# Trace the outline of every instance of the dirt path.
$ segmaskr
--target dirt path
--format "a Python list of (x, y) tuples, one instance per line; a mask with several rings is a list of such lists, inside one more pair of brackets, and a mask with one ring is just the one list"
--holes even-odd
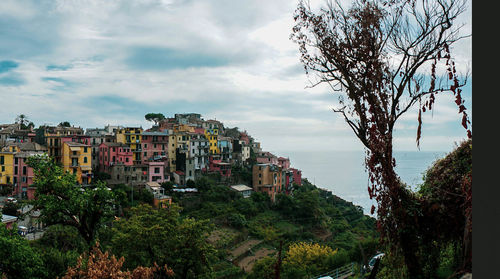
[(246, 272), (250, 272), (252, 270), (253, 266), (257, 260), (258, 260), (272, 254), (276, 252), (276, 251), (271, 249), (265, 248), (261, 249), (254, 253), (256, 254), (243, 258), (242, 260), (238, 262), (238, 266)]
[(239, 256), (243, 254), (253, 247), (261, 243), (263, 241), (261, 240), (250, 239), (243, 242), (237, 247), (231, 251), (231, 255), (232, 259), (236, 259)]

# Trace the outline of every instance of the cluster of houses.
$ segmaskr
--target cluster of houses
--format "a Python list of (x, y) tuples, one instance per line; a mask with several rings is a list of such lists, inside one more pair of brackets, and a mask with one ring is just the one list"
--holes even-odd
[(104, 177), (108, 185), (121, 184), (146, 186), (159, 196), (160, 183), (171, 181), (179, 188), (207, 173), (218, 173), (223, 180), (231, 181), (232, 170), (236, 165), (252, 169), (252, 185), (231, 185), (233, 189), (241, 192), (246, 196), (252, 191), (266, 192), (274, 201), (276, 193), (290, 193), (293, 184), (301, 185), (301, 171), (290, 166), (290, 160), (262, 150), (260, 146), (246, 131), (242, 132), (235, 128), (225, 128), (222, 122), (215, 120), (204, 120), (198, 113), (186, 113), (163, 119), (150, 128), (115, 126), (108, 125), (102, 128), (91, 128), (84, 130), (79, 127), (61, 125), (55, 126), (43, 125), (35, 129), (31, 127), (24, 129), (17, 123), (0, 125), (0, 186), (13, 186), (13, 197), (32, 199), (34, 195), (33, 180), (33, 171), (26, 163), (26, 158), (39, 154), (48, 154), (67, 171), (75, 175), (79, 184), (90, 185), (96, 176)]

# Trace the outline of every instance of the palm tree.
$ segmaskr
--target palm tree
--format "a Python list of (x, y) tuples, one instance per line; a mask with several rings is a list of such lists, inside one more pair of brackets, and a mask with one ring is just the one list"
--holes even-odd
[(26, 127), (26, 125), (29, 121), (27, 116), (23, 114), (21, 114), (16, 117), (16, 123), (20, 124), (21, 128)]

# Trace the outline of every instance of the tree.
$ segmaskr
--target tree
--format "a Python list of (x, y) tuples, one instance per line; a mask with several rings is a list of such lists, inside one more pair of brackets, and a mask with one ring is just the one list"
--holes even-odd
[(267, 256), (263, 258), (258, 260), (257, 260), (252, 269), (252, 271), (247, 278), (250, 279), (272, 279), (276, 278), (275, 275), (275, 268), (277, 260), (274, 258)]
[(58, 126), (63, 127), (71, 127), (71, 124), (67, 121), (63, 121), (65, 122), (60, 122), (58, 125)]
[(131, 216), (127, 219), (123, 218), (115, 221), (112, 228), (113, 234), (111, 241), (111, 248), (114, 254), (125, 257), (125, 267), (132, 268), (139, 266), (151, 267), (156, 263), (161, 266), (166, 264), (173, 269), (177, 278), (194, 278), (210, 271), (214, 253), (214, 248), (205, 241), (211, 227), (207, 221), (199, 221), (192, 219), (181, 219), (179, 213), (180, 208), (174, 204), (169, 209), (154, 209), (150, 205), (144, 204), (130, 209)]
[[(396, 162), (393, 156), (393, 130), (398, 119), (416, 105), (419, 109), (417, 133), (417, 147), (421, 136), (421, 113), (432, 109), (437, 95), (443, 92), (453, 92), (468, 138), (472, 137), (470, 123), (461, 93), (467, 78), (460, 82), (456, 70), (455, 63), (451, 56), (450, 47), (460, 39), (459, 32), (461, 26), (456, 26), (455, 20), (465, 9), (465, 2), (461, 0), (412, 0), (370, 1), (353, 1), (351, 8), (345, 9), (339, 2), (331, 3), (316, 15), (305, 2), (300, 2), (294, 17), (296, 22), (291, 37), (298, 45), (306, 73), (314, 73), (317, 79), (312, 86), (324, 83), (329, 85), (332, 90), (339, 93), (340, 107), (333, 110), (342, 116), (366, 149), (365, 165), (368, 170), (371, 184), (368, 188), (370, 198), (375, 198), (378, 204), (378, 225), (382, 238), (390, 243), (392, 249), (402, 249), (410, 278), (420, 278), (421, 268), (414, 252), (418, 245), (412, 230), (404, 226), (414, 224), (415, 215), (408, 213), (416, 198), (402, 184), (395, 171)], [(437, 65), (444, 64), (447, 73), (441, 77), (437, 76)], [(430, 65), (430, 75), (421, 72)]]
[(20, 124), (22, 126), (28, 124), (28, 117), (26, 115), (22, 114), (21, 114), (16, 117), (16, 123)]
[(332, 265), (333, 257), (337, 254), (337, 250), (333, 250), (331, 247), (313, 243), (300, 242), (298, 243), (294, 243), (290, 245), (283, 261), (284, 274), (289, 273), (297, 274), (298, 273), (305, 273), (309, 279), (309, 277), (325, 272), (332, 269)]
[(27, 240), (18, 234), (16, 229), (7, 229), (5, 225), (0, 222), (0, 277), (6, 276), (6, 278), (21, 278), (19, 279), (27, 278), (45, 278), (46, 272), (43, 261), (35, 249), (31, 248)]
[(145, 119), (148, 121), (151, 121), (155, 123), (154, 125), (157, 126), (160, 121), (165, 119), (165, 116), (161, 113), (149, 113), (145, 115)]
[(41, 220), (44, 224), (50, 225), (60, 224), (75, 227), (89, 245), (96, 238), (96, 233), (100, 227), (107, 219), (113, 216), (112, 208), (114, 201), (113, 193), (109, 191), (103, 182), (96, 183), (95, 187), (81, 188), (77, 183), (75, 175), (65, 172), (62, 167), (58, 166), (53, 159), (45, 155), (33, 156), (28, 159), (28, 165), (34, 169), (34, 181), (33, 186), (36, 187), (35, 198), (32, 202), (33, 206), (33, 210), (40, 210), (41, 214)]
[(80, 236), (78, 231), (74, 227), (58, 225), (52, 225), (45, 230), (43, 236), (36, 240), (31, 242), (31, 246), (39, 253), (47, 270), (47, 278), (55, 278), (63, 276), (69, 267), (77, 264), (77, 261), (80, 254), (88, 250), (87, 244), (84, 239)]
[(27, 116), (23, 114), (21, 114), (17, 116), (15, 121), (19, 124), (21, 129), (30, 129), (34, 127), (34, 123), (30, 121), (29, 120)]

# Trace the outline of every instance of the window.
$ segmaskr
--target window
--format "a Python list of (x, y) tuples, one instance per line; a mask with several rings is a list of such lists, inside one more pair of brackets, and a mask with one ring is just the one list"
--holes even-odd
[(26, 166), (23, 166), (23, 169), (22, 174), (25, 175), (27, 174), (27, 170)]
[(160, 168), (159, 167), (155, 167), (154, 169), (154, 173), (160, 173)]
[(16, 165), (14, 169), (14, 174), (17, 175), (18, 173), (18, 168)]
[(84, 161), (83, 159), (84, 163), (87, 163), (88, 162), (87, 157), (84, 157)]
[(18, 164), (18, 158), (16, 156), (15, 160), (15, 164)]
[(125, 162), (129, 162), (129, 158), (127, 156), (125, 160), (127, 161)]

